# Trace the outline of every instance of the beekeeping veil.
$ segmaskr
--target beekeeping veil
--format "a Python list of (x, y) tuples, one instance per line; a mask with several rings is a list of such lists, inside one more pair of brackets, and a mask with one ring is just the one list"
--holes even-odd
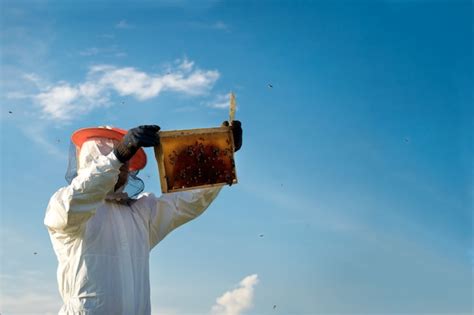
[[(102, 156), (108, 156), (113, 150), (114, 146), (120, 140), (100, 137), (89, 137), (80, 146), (74, 143), (74, 136), (69, 149), (68, 166), (65, 177), (69, 185), (81, 170), (89, 167)], [(139, 170), (132, 170), (134, 169), (128, 171), (128, 180), (122, 187), (118, 187), (115, 191), (111, 191), (107, 196), (107, 199), (118, 200), (126, 200), (135, 197), (144, 190), (144, 183), (138, 176)]]

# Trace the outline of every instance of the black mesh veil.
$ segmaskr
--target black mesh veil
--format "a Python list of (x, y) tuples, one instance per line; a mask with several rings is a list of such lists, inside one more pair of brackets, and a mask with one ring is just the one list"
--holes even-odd
[[(128, 195), (128, 198), (134, 198), (138, 196), (144, 189), (144, 182), (138, 177), (139, 171), (129, 171), (128, 175), (128, 179), (126, 184), (124, 188), (120, 190)], [(72, 180), (77, 176), (78, 168), (78, 155), (79, 153), (77, 149), (75, 144), (71, 142), (69, 147), (68, 164), (67, 170), (65, 176), (66, 181), (71, 184)], [(97, 141), (98, 145), (107, 146), (102, 144), (103, 141), (108, 142), (107, 145), (109, 146), (108, 150), (110, 153), (116, 141), (113, 141), (109, 139), (102, 139), (96, 138), (91, 140)]]
[(125, 192), (128, 194), (129, 198), (134, 198), (138, 196), (144, 189), (144, 185), (145, 187), (143, 180), (138, 177), (139, 172), (138, 170), (136, 171), (130, 171), (128, 174), (128, 180), (126, 185), (124, 189), (124, 193)]
[(70, 142), (69, 148), (68, 161), (67, 172), (66, 170), (65, 178), (69, 185), (72, 181), (77, 175), (77, 152), (76, 147), (74, 143)]

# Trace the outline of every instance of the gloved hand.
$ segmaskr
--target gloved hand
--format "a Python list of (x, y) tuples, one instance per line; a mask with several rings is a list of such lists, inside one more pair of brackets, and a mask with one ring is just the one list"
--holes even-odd
[[(232, 123), (231, 128), (233, 135), (234, 142), (235, 152), (239, 150), (241, 148), (242, 144), (242, 137), (243, 131), (241, 126), (241, 122), (237, 120), (234, 120)], [(229, 122), (228, 121), (224, 121), (222, 125), (227, 127), (229, 126)]]
[(114, 153), (120, 162), (124, 163), (131, 159), (133, 155), (137, 152), (140, 147), (147, 147), (156, 146), (160, 144), (158, 132), (160, 129), (160, 127), (156, 125), (144, 125), (129, 130), (122, 140), (122, 141), (117, 144), (114, 149)]

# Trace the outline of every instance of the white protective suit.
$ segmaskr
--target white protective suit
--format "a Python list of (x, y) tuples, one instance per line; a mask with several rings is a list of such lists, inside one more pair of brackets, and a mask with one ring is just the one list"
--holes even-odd
[(106, 140), (102, 142), (96, 139), (84, 143), (79, 155), (78, 173), (69, 186), (59, 189), (51, 198), (46, 211), (44, 222), (47, 227), (58, 260), (57, 281), (64, 304), (58, 314), (119, 315), (133, 315), (150, 314), (149, 251), (172, 230), (200, 215), (209, 205), (217, 195), (220, 189), (215, 188), (165, 194), (158, 198), (149, 193), (140, 194), (136, 201), (128, 204), (108, 200), (118, 179), (119, 169), (122, 164), (115, 156), (109, 141), (108, 146)]

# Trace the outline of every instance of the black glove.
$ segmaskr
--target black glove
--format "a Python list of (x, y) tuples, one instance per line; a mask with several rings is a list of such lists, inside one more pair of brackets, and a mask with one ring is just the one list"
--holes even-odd
[(144, 125), (129, 130), (122, 140), (122, 141), (117, 144), (114, 149), (114, 153), (120, 162), (124, 163), (131, 159), (140, 147), (147, 147), (156, 146), (160, 144), (158, 132), (160, 129), (160, 127), (156, 125)]
[[(235, 152), (237, 151), (241, 148), (242, 144), (242, 137), (243, 131), (241, 126), (241, 122), (237, 120), (234, 120), (232, 123), (231, 128), (233, 135), (234, 142)], [(222, 125), (225, 126), (229, 126), (229, 122), (228, 121), (224, 121)]]

